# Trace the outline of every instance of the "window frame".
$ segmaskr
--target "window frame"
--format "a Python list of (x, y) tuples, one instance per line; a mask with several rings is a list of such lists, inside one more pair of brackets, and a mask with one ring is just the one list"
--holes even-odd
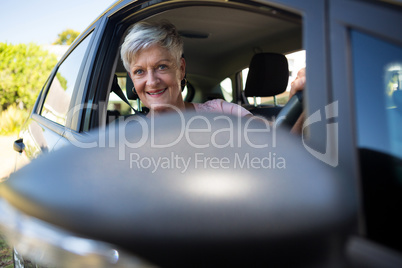
[(102, 67), (105, 56), (103, 51), (107, 51), (106, 42), (103, 37), (109, 22), (107, 13), (97, 20), (93, 30), (94, 35), (88, 53), (85, 67), (83, 71), (82, 77), (87, 77), (87, 79), (81, 79), (80, 88), (74, 105), (81, 107), (83, 103), (86, 106), (85, 109), (81, 108), (78, 113), (74, 113), (74, 115), (71, 119), (71, 125), (70, 134), (76, 134), (80, 136), (84, 133), (89, 131), (93, 128), (89, 127), (86, 130), (84, 127), (86, 120), (90, 120), (92, 115), (92, 111), (97, 111), (98, 107), (98, 104), (95, 100), (96, 91), (101, 91), (102, 89), (96, 87), (104, 87), (104, 85), (98, 83), (99, 77), (99, 71)]

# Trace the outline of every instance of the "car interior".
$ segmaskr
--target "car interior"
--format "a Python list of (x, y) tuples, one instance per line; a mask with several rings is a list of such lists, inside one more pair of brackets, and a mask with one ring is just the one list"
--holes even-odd
[[(185, 101), (202, 103), (208, 100), (220, 98), (243, 106), (255, 115), (259, 115), (272, 120), (279, 112), (284, 105), (278, 104), (275, 97), (285, 92), (282, 103), (287, 101), (286, 90), (289, 80), (289, 65), (285, 55), (302, 49), (302, 16), (278, 9), (265, 6), (259, 6), (253, 7), (235, 4), (230, 8), (226, 6), (200, 4), (199, 6), (187, 6), (158, 11), (150, 14), (146, 14), (145, 21), (156, 21), (167, 20), (174, 24), (184, 40), (184, 55), (186, 62), (186, 73), (187, 85), (183, 91), (183, 97)], [(147, 111), (146, 107), (142, 108), (137, 96), (132, 93), (133, 84), (122, 64), (119, 53), (117, 53), (115, 75), (117, 79), (118, 87), (114, 82), (108, 100), (107, 123), (112, 122), (118, 115), (128, 115), (134, 112), (120, 94), (112, 94), (119, 90), (118, 86), (124, 92), (131, 106), (143, 113)], [(120, 44), (122, 43), (128, 27), (137, 21), (126, 20), (121, 28), (125, 29), (121, 37)], [(243, 71), (250, 66), (247, 77)], [(256, 97), (263, 99), (257, 103)], [(224, 87), (222, 81), (228, 82)], [(294, 69), (293, 74), (298, 72)]]

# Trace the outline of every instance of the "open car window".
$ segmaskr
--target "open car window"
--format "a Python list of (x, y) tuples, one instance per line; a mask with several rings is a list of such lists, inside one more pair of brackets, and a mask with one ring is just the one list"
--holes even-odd
[[(300, 15), (278, 10), (277, 12), (265, 11), (256, 7), (245, 8), (238, 4), (192, 5), (184, 3), (176, 8), (169, 9), (162, 12), (156, 9), (140, 20), (153, 22), (167, 20), (176, 26), (184, 41), (184, 53), (186, 61), (186, 77), (189, 85), (183, 90), (183, 100), (197, 103), (202, 103), (212, 99), (223, 99), (229, 102), (240, 103), (241, 97), (237, 92), (237, 83), (233, 80), (238, 72), (248, 66), (256, 50), (266, 52), (274, 52), (284, 54), (301, 49), (302, 24)], [(116, 74), (126, 73), (120, 58), (120, 47), (129, 27), (138, 21), (134, 16), (117, 25), (119, 30), (113, 40), (120, 40), (116, 46), (116, 57), (117, 65), (110, 71)], [(109, 103), (107, 111), (123, 109), (127, 110), (127, 106), (112, 94), (108, 93), (105, 101)], [(288, 45), (284, 48), (281, 44), (285, 40)], [(239, 40), (239, 35), (248, 36)], [(282, 33), (276, 42), (278, 32)], [(113, 77), (106, 74), (102, 77)], [(137, 105), (134, 100), (133, 105)]]

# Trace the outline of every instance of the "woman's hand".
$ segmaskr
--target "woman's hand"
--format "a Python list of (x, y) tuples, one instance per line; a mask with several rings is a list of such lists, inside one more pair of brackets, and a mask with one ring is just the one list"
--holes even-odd
[[(305, 73), (305, 68), (303, 68), (298, 71), (297, 76), (293, 82), (291, 83), (291, 87), (289, 95), (289, 99), (299, 91), (305, 90), (304, 89), (306, 80)], [(300, 135), (302, 134), (302, 128), (304, 121), (304, 110), (294, 125), (291, 130), (291, 132), (295, 134)]]
[(304, 89), (306, 80), (305, 73), (305, 68), (303, 68), (298, 71), (297, 76), (293, 82), (291, 83), (291, 87), (289, 95), (289, 99), (295, 94), (297, 93), (295, 92), (301, 91)]

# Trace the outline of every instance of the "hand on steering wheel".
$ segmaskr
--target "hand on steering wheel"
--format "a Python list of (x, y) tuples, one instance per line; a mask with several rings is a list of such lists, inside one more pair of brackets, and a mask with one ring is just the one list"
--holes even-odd
[(299, 118), (303, 111), (303, 94), (302, 90), (304, 89), (306, 80), (305, 75), (305, 68), (302, 68), (298, 73), (296, 78), (291, 84), (291, 89), (289, 95), (289, 100), (279, 113), (276, 118), (276, 127), (284, 128), (282, 127), (292, 128), (296, 122)]
[(303, 68), (298, 71), (297, 76), (293, 82), (291, 83), (291, 87), (289, 95), (289, 100), (298, 92), (303, 90), (305, 87), (306, 78), (305, 75), (305, 68)]

